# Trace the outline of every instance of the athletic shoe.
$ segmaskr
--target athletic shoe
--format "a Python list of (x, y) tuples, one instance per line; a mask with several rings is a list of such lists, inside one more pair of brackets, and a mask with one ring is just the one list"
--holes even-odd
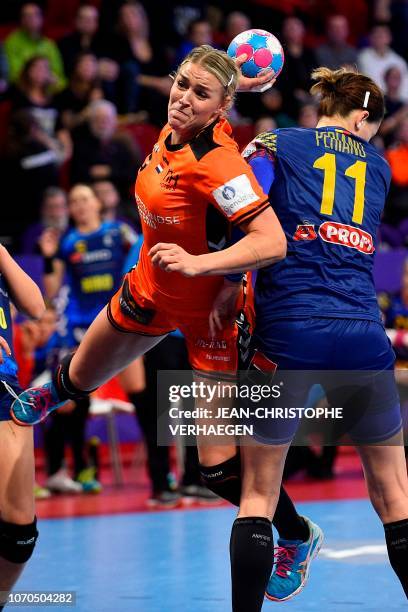
[(51, 495), (51, 491), (47, 488), (43, 487), (37, 483), (35, 481), (34, 486), (34, 496), (36, 500), (48, 499)]
[(73, 493), (77, 494), (82, 492), (82, 486), (80, 483), (76, 482), (70, 478), (65, 470), (63, 468), (48, 478), (46, 482), (46, 486), (50, 491), (58, 493)]
[(206, 487), (201, 485), (189, 485), (187, 486), (183, 486), (180, 488), (180, 492), (183, 498), (183, 503), (193, 503), (195, 502), (203, 504), (217, 504), (222, 502), (222, 499), (212, 491)]
[(269, 580), (265, 594), (267, 598), (273, 601), (285, 601), (290, 599), (299, 593), (305, 585), (309, 576), (311, 563), (318, 553), (321, 547), (323, 540), (323, 531), (307, 517), (303, 517), (308, 526), (310, 531), (310, 535), (308, 541), (278, 539), (278, 544), (275, 555), (275, 568)]
[(82, 470), (77, 476), (76, 480), (82, 487), (83, 492), (88, 493), (99, 494), (102, 490), (102, 486), (100, 482), (95, 478), (95, 473), (96, 471), (94, 467), (90, 467)]
[(60, 401), (55, 388), (52, 382), (49, 382), (40, 387), (35, 387), (29, 388), (16, 397), (11, 406), (10, 413), (13, 420), (16, 424), (24, 426), (30, 426), (42, 422), (47, 416), (51, 412), (59, 408), (65, 404), (67, 400)]
[(180, 504), (181, 498), (180, 493), (177, 491), (165, 490), (156, 492), (148, 499), (146, 503), (148, 507), (158, 509), (175, 508)]

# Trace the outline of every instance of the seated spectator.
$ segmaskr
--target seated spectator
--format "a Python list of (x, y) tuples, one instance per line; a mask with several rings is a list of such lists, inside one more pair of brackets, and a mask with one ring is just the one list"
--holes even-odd
[(307, 102), (302, 105), (299, 112), (298, 121), (298, 126), (304, 128), (315, 128), (318, 122), (319, 117), (318, 116), (318, 108), (314, 102)]
[[(256, 105), (256, 118), (257, 118), (266, 114), (273, 118), (279, 128), (284, 127), (290, 127), (296, 125), (296, 122), (287, 114), (283, 104), (283, 99), (282, 94), (278, 89), (272, 88), (262, 94), (260, 100), (260, 104)], [(244, 99), (250, 101), (248, 95)], [(242, 95), (241, 100), (243, 99)]]
[(40, 253), (38, 241), (45, 229), (52, 228), (58, 232), (62, 236), (68, 227), (68, 212), (67, 199), (65, 191), (58, 187), (48, 187), (44, 192), (42, 201), (41, 212), (41, 217), (39, 221), (28, 227), (22, 237), (21, 243), (23, 254), (35, 254)]
[(73, 131), (73, 155), (71, 165), (71, 182), (89, 183), (104, 179), (114, 182), (117, 186), (122, 197), (127, 198), (133, 183), (139, 162), (134, 144), (129, 135), (122, 133), (117, 133), (117, 111), (113, 104), (105, 100), (99, 100), (90, 104), (89, 117), (87, 121)]
[(264, 117), (261, 117), (255, 122), (254, 127), (254, 137), (264, 132), (273, 130), (277, 128), (277, 125), (275, 120), (271, 117), (267, 116), (262, 116)]
[(96, 100), (105, 98), (102, 86), (98, 76), (98, 66), (96, 57), (90, 53), (82, 53), (76, 59), (68, 86), (56, 98), (56, 105), (61, 115), (61, 125), (66, 129), (71, 130), (82, 123), (87, 120), (88, 116), (90, 103)]
[(94, 183), (92, 187), (95, 194), (102, 206), (101, 211), (101, 216), (103, 221), (115, 221), (117, 220), (132, 224), (134, 226), (135, 221), (138, 221), (137, 216), (137, 210), (134, 204), (134, 200), (129, 203), (131, 207), (128, 215), (128, 202), (121, 201), (120, 195), (116, 187), (111, 181), (105, 180), (101, 180)]
[(211, 26), (209, 22), (205, 20), (198, 19), (190, 22), (187, 29), (187, 33), (185, 39), (181, 44), (177, 51), (174, 68), (177, 68), (178, 66), (189, 52), (195, 47), (206, 44), (214, 46)]
[(99, 16), (98, 9), (93, 6), (85, 4), (79, 7), (76, 17), (75, 24), (75, 31), (59, 40), (58, 45), (60, 51), (64, 62), (65, 74), (70, 77), (74, 69), (78, 55), (85, 53), (89, 53), (97, 57), (102, 57), (103, 44), (101, 39), (98, 35)]
[(391, 186), (385, 209), (384, 220), (390, 224), (397, 225), (408, 216), (408, 117), (401, 121), (397, 132), (398, 144), (391, 148), (386, 153), (386, 158), (390, 165), (392, 177)]
[(54, 102), (52, 93), (53, 77), (49, 67), (49, 63), (47, 58), (42, 56), (33, 56), (26, 63), (21, 72), (17, 83), (10, 88), (9, 93), (13, 111), (24, 109), (30, 110), (38, 121), (41, 127), (50, 137), (54, 138), (56, 134), (58, 116), (58, 112)]
[(298, 115), (300, 104), (309, 99), (309, 90), (311, 86), (311, 82), (310, 75), (312, 70), (316, 65), (316, 58), (313, 51), (305, 48), (304, 44), (305, 32), (305, 27), (301, 20), (296, 17), (287, 17), (283, 24), (282, 37), (282, 41), (285, 51), (285, 62), (283, 78), (278, 79), (276, 87), (282, 92), (283, 100), (283, 105), (287, 113), (293, 117)]
[(17, 246), (18, 239), (27, 227), (39, 219), (42, 196), (47, 186), (59, 184), (59, 165), (61, 161), (61, 152), (56, 142), (47, 135), (41, 127), (37, 119), (30, 110), (20, 110), (13, 115), (10, 127), (10, 134), (5, 156), (2, 162), (4, 175), (3, 182), (3, 201), (14, 204), (4, 207), (4, 214), (2, 218), (2, 233), (8, 232), (12, 238), (14, 246)]
[(224, 31), (214, 33), (214, 39), (220, 47), (226, 49), (235, 36), (251, 28), (251, 22), (249, 16), (240, 11), (234, 11), (226, 15), (225, 22)]
[(127, 2), (120, 8), (118, 17), (117, 32), (109, 44), (110, 57), (120, 65), (120, 73), (118, 85), (118, 108), (120, 113), (133, 113), (143, 109), (149, 111), (152, 121), (161, 123), (167, 112), (167, 98), (151, 88), (144, 88), (137, 78), (141, 73), (153, 76), (163, 76), (169, 73), (167, 62), (160, 47), (155, 46), (154, 53), (149, 37), (149, 22), (142, 4), (138, 2)]
[(349, 32), (349, 25), (347, 19), (341, 15), (331, 15), (327, 21), (327, 43), (319, 46), (316, 50), (316, 58), (318, 66), (326, 66), (331, 69), (337, 69), (343, 66), (353, 66), (357, 61), (357, 53), (356, 49), (347, 43)]
[(402, 101), (401, 94), (402, 75), (400, 69), (396, 67), (390, 67), (385, 74), (385, 83), (386, 87), (385, 100), (386, 113), (383, 121), (380, 127), (379, 134), (383, 137), (385, 145), (388, 146), (393, 142), (396, 130), (403, 119), (408, 116), (408, 105)]
[(62, 59), (58, 48), (54, 42), (42, 35), (43, 21), (43, 16), (40, 8), (36, 3), (29, 2), (22, 5), (20, 16), (20, 27), (12, 32), (6, 39), (4, 45), (9, 67), (9, 78), (11, 82), (17, 81), (22, 70), (26, 63), (31, 57), (41, 55), (48, 58), (51, 69), (55, 79), (57, 87), (60, 89), (65, 85), (65, 79)]
[(360, 71), (370, 77), (384, 90), (386, 89), (385, 74), (389, 68), (394, 67), (400, 69), (402, 81), (400, 92), (402, 101), (408, 101), (408, 66), (404, 59), (391, 49), (392, 36), (389, 27), (385, 25), (377, 25), (372, 28), (369, 36), (370, 46), (360, 52), (358, 56), (358, 64)]

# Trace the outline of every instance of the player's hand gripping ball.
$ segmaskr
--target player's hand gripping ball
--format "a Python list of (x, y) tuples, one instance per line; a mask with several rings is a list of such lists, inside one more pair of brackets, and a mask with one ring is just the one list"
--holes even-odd
[(243, 75), (247, 77), (252, 78), (259, 76), (266, 70), (272, 69), (276, 78), (282, 70), (284, 63), (284, 52), (280, 41), (272, 34), (264, 30), (258, 29), (250, 29), (239, 34), (232, 40), (227, 50), (228, 55), (234, 59), (246, 53), (247, 59), (240, 67)]

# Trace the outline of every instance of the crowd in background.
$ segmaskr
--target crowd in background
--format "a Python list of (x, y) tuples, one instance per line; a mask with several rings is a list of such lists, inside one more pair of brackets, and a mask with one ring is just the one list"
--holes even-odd
[[(51, 227), (61, 239), (70, 227), (67, 193), (71, 186), (80, 182), (93, 186), (104, 220), (120, 220), (140, 231), (132, 192), (136, 171), (154, 143), (161, 126), (166, 122), (167, 99), (171, 84), (170, 75), (192, 47), (207, 43), (224, 50), (235, 35), (254, 26), (273, 32), (283, 44), (286, 64), (274, 87), (261, 94), (238, 94), (230, 116), (239, 145), (244, 146), (257, 132), (288, 126), (315, 127), (317, 120), (317, 104), (309, 94), (311, 69), (324, 64), (332, 69), (352, 65), (378, 82), (386, 94), (386, 116), (374, 143), (391, 165), (392, 181), (379, 239), (381, 249), (408, 246), (408, 63), (408, 0), (211, 0), (207, 2), (195, 0), (140, 2), (125, 0), (54, 0), (20, 3), (13, 0), (1, 0), (0, 9), (0, 167), (2, 191), (0, 240), (15, 254), (42, 255), (42, 234)], [(54, 305), (40, 324), (24, 322), (17, 327), (16, 344), (23, 386), (45, 366), (47, 345), (58, 323)]]

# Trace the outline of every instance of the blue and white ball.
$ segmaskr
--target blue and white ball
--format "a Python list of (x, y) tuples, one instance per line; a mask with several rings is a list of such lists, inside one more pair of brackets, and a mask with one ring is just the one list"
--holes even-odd
[(268, 69), (272, 69), (277, 77), (282, 70), (284, 63), (284, 52), (280, 41), (272, 34), (267, 31), (259, 29), (250, 29), (239, 34), (232, 40), (227, 50), (228, 55), (233, 58), (246, 54), (248, 58), (241, 67), (242, 73), (247, 77), (256, 77), (260, 75)]

